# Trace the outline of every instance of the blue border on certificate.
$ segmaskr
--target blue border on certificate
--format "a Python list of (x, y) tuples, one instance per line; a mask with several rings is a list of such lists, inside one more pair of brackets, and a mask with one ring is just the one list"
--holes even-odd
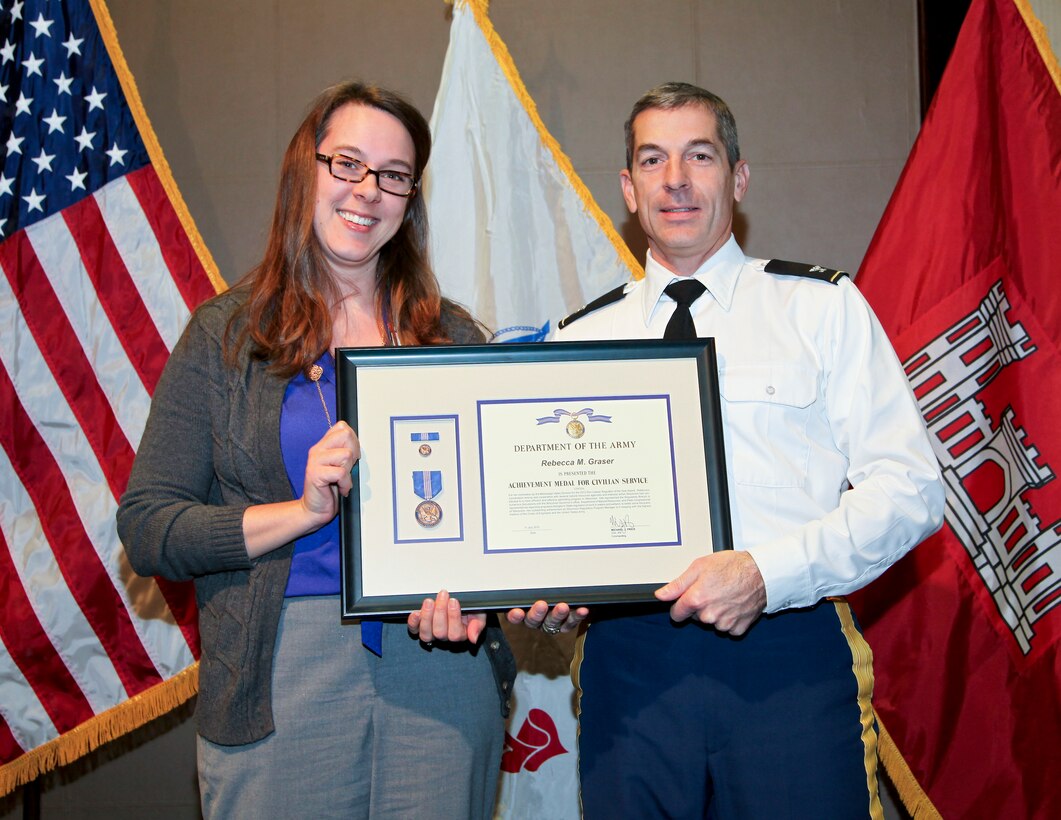
[[(527, 399), (489, 399), (476, 401), (478, 427), (480, 484), (482, 488), (483, 502), (481, 506), (483, 519), (483, 554), (500, 554), (526, 552), (540, 553), (602, 549), (661, 547), (681, 545), (681, 524), (677, 488), (677, 479), (670, 394), (645, 395), (599, 396), (567, 396)], [(486, 479), (483, 455), (482, 429), (483, 405), (545, 405), (570, 404), (574, 406), (585, 403), (627, 401), (645, 401), (658, 400), (664, 402), (666, 409), (668, 437), (670, 449), (671, 491), (673, 496), (676, 536), (675, 540), (571, 545), (558, 544), (553, 546), (533, 547), (491, 548), (486, 499), (492, 485)]]

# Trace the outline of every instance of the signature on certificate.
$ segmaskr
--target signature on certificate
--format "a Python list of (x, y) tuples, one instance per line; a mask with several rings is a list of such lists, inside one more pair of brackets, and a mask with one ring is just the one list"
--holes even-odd
[(632, 531), (636, 529), (636, 525), (631, 519), (629, 514), (621, 516), (611, 515), (609, 519), (612, 535), (624, 535), (628, 532)]

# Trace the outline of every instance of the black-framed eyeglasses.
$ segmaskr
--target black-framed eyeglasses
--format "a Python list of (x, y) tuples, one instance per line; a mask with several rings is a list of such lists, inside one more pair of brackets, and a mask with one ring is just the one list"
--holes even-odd
[(340, 153), (328, 156), (317, 152), (316, 159), (328, 166), (329, 173), (338, 180), (354, 183), (363, 181), (367, 175), (375, 176), (379, 189), (393, 195), (408, 197), (414, 194), (419, 183), (412, 175), (401, 171), (385, 169), (375, 170), (358, 160)]

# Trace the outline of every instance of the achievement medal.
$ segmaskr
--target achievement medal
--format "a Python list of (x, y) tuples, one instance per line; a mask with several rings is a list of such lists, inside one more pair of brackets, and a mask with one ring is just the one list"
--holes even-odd
[(442, 476), (441, 471), (425, 471), (413, 472), (413, 488), (416, 495), (424, 499), (415, 509), (415, 516), (419, 525), (426, 528), (433, 528), (440, 523), (443, 512), (439, 504), (432, 499), (442, 492)]

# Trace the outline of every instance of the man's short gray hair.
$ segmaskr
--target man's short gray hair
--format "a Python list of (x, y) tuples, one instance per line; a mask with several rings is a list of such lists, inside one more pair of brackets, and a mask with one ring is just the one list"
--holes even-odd
[(633, 125), (637, 116), (644, 111), (650, 109), (672, 110), (691, 105), (700, 105), (712, 112), (716, 118), (718, 134), (726, 152), (727, 158), (732, 169), (740, 159), (740, 152), (736, 124), (729, 106), (718, 96), (704, 89), (688, 83), (680, 82), (669, 82), (658, 86), (645, 93), (635, 104), (625, 125), (626, 155), (627, 170), (632, 170), (634, 147)]

